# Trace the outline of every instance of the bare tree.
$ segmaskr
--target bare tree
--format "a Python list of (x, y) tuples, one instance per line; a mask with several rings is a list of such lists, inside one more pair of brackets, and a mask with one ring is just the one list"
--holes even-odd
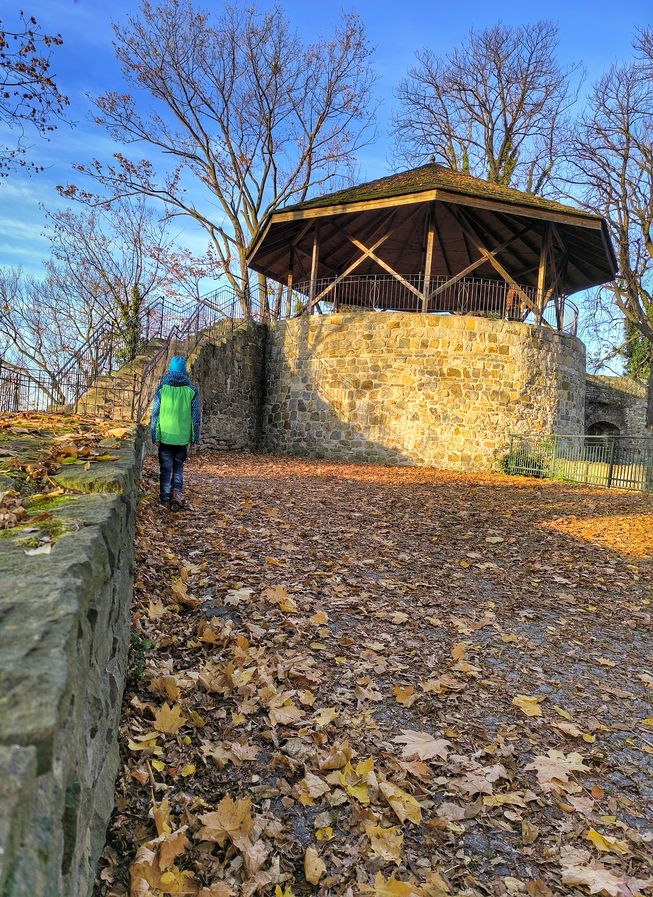
[(41, 31), (35, 18), (20, 12), (18, 27), (14, 30), (4, 30), (0, 19), (0, 121), (9, 128), (10, 133), (17, 133), (15, 146), (0, 146), (0, 177), (6, 177), (11, 169), (21, 165), (39, 171), (39, 166), (27, 162), (24, 157), (26, 132), (30, 129), (43, 137), (56, 128), (55, 120), (63, 117), (64, 110), (70, 101), (59, 90), (51, 73), (50, 64), (50, 53), (53, 47), (60, 46), (63, 42), (60, 35), (46, 35)]
[[(142, 197), (118, 200), (109, 206), (75, 212), (69, 209), (46, 213), (50, 224), (51, 257), (44, 263), (48, 275), (43, 281), (25, 277), (16, 268), (0, 272), (0, 343), (5, 345), (4, 362), (21, 368), (26, 376), (49, 378), (55, 391), (61, 367), (74, 353), (79, 353), (75, 368), (86, 374), (85, 365), (92, 367), (109, 346), (125, 361), (135, 357), (142, 345), (142, 328), (148, 301), (161, 295), (180, 300), (198, 297), (200, 279), (207, 273), (204, 264), (176, 248), (165, 223), (160, 221)], [(87, 352), (80, 351), (87, 344)]]
[[(150, 155), (156, 150), (163, 169), (157, 173), (151, 161), (135, 161), (120, 153), (109, 166), (97, 160), (78, 169), (91, 175), (116, 196), (145, 195), (163, 201), (169, 214), (188, 216), (206, 230), (220, 267), (248, 310), (247, 246), (257, 237), (263, 216), (287, 202), (304, 200), (310, 188), (323, 187), (352, 168), (357, 150), (367, 141), (372, 120), (370, 52), (360, 20), (346, 15), (332, 37), (312, 44), (303, 43), (279, 8), (263, 14), (253, 7), (227, 6), (217, 19), (195, 8), (191, 0), (166, 0), (158, 6), (144, 0), (137, 15), (115, 29), (115, 50), (133, 95), (110, 92), (96, 99), (97, 119), (118, 142), (144, 145)], [(70, 186), (63, 191), (93, 203), (93, 196)], [(140, 105), (139, 94), (147, 93), (148, 109)]]
[[(575, 125), (569, 141), (569, 156), (574, 182), (584, 188), (584, 203), (589, 210), (606, 217), (617, 252), (619, 274), (614, 282), (600, 290), (596, 302), (605, 302), (606, 297), (616, 305), (626, 322), (626, 336), (632, 341), (634, 330), (649, 344), (653, 342), (653, 31), (649, 28), (638, 35), (635, 59), (627, 64), (615, 65), (595, 84), (580, 119)], [(649, 375), (649, 393), (647, 426), (653, 427), (653, 368)]]
[(563, 69), (556, 60), (558, 37), (557, 25), (541, 21), (517, 27), (498, 24), (480, 31), (472, 30), (464, 42), (448, 54), (437, 56), (426, 48), (417, 54), (417, 63), (400, 84), (396, 94), (402, 107), (392, 121), (398, 157), (412, 164), (426, 161), (429, 156), (451, 169), (541, 195), (549, 187), (558, 156), (557, 138), (560, 125), (577, 96), (572, 81), (577, 68)]
[(77, 302), (82, 306), (98, 306), (104, 316), (114, 322), (125, 343), (125, 353), (132, 358), (138, 348), (140, 337), (141, 311), (150, 298), (160, 294), (175, 297), (197, 294), (198, 282), (205, 272), (201, 261), (196, 262), (176, 248), (167, 223), (159, 218), (143, 196), (123, 198), (77, 212), (70, 209), (46, 213), (49, 221), (52, 259), (46, 265), (52, 279), (65, 291), (75, 290)]
[(81, 303), (74, 284), (69, 284), (69, 289), (63, 290), (61, 272), (42, 280), (27, 276), (18, 268), (0, 269), (0, 342), (2, 349), (0, 363), (3, 369), (14, 370), (23, 380), (35, 382), (52, 400), (59, 400), (61, 393), (58, 373), (68, 356), (89, 338), (102, 319), (102, 310), (94, 303)]

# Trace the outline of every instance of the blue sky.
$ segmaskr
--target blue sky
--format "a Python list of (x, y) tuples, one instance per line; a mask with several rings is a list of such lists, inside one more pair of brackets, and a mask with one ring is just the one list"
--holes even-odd
[[(380, 104), (377, 139), (360, 154), (360, 181), (388, 174), (390, 155), (387, 128), (393, 101), (393, 88), (413, 63), (415, 50), (426, 46), (441, 53), (458, 43), (471, 28), (493, 24), (499, 17), (506, 23), (517, 24), (543, 16), (558, 22), (560, 30), (560, 58), (563, 63), (581, 62), (590, 81), (613, 61), (628, 57), (634, 28), (652, 20), (650, 1), (624, 0), (617, 6), (605, 0), (554, 0), (545, 6), (527, 6), (522, 2), (505, 2), (494, 8), (482, 0), (470, 0), (459, 4), (427, 2), (423, 0), (367, 0), (353, 4), (318, 4), (305, 0), (290, 0), (282, 5), (302, 35), (313, 37), (330, 31), (341, 12), (357, 12), (364, 19), (372, 45), (376, 48), (375, 65), (380, 78), (376, 89)], [(75, 179), (72, 164), (92, 157), (107, 158), (114, 148), (106, 136), (90, 122), (87, 94), (95, 94), (120, 85), (120, 73), (113, 58), (111, 21), (121, 21), (135, 6), (126, 0), (101, 3), (96, 0), (35, 0), (26, 7), (48, 32), (61, 32), (65, 44), (54, 53), (53, 69), (61, 90), (71, 98), (70, 115), (76, 126), (62, 125), (48, 143), (35, 138), (30, 159), (47, 167), (45, 172), (30, 177), (18, 172), (0, 182), (0, 265), (18, 265), (33, 274), (41, 273), (41, 261), (47, 254), (47, 240), (43, 237), (44, 219), (39, 203), (52, 207), (61, 204), (54, 186)], [(205, 245), (204, 237), (189, 224), (184, 226), (183, 240), (198, 251)], [(18, 0), (5, 0), (3, 20), (7, 28), (12, 22), (12, 8), (19, 9)], [(219, 6), (210, 0), (204, 5)]]

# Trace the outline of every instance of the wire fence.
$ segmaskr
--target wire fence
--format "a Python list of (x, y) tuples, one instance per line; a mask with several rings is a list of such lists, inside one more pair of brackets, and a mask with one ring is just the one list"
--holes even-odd
[(568, 482), (608, 488), (615, 488), (639, 491), (653, 491), (653, 437), (570, 435), (543, 436), (511, 435), (509, 453), (500, 460), (503, 472), (541, 478), (553, 478)]

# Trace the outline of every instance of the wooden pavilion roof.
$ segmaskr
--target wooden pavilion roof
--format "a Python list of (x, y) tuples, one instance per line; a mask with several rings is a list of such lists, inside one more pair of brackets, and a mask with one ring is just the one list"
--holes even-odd
[[(618, 266), (604, 219), (571, 206), (455, 172), (433, 163), (288, 206), (266, 217), (247, 259), (251, 269), (283, 283), (290, 277), (295, 284), (311, 279), (337, 277), (354, 265), (357, 276), (381, 273), (380, 256), (386, 269), (405, 277), (423, 274), (452, 277), (473, 267), (474, 277), (503, 279), (542, 289), (548, 286), (559, 293), (572, 293), (614, 279)], [(547, 283), (543, 282), (543, 257), (548, 256)], [(383, 242), (376, 251), (369, 251), (380, 238)]]

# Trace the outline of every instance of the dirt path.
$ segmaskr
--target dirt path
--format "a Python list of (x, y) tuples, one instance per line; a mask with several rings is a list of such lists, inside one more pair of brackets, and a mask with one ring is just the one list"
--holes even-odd
[(166, 515), (154, 501), (154, 468), (146, 472), (139, 528), (132, 676), (125, 702), (122, 738), (124, 763), (98, 896), (180, 894), (219, 897), (271, 894), (376, 895), (383, 897), (508, 894), (604, 894), (631, 897), (651, 887), (653, 842), (653, 635), (653, 516), (650, 497), (512, 478), (331, 464), (247, 455), (212, 455), (193, 459), (188, 466), (189, 508), (184, 514)]

